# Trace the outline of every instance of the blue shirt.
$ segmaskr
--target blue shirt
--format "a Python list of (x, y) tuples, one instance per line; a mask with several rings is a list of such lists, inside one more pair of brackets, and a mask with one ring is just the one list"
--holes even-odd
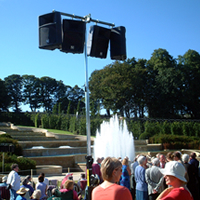
[(20, 195), (18, 195), (16, 199), (17, 200), (26, 200), (26, 198), (25, 198)]
[(143, 166), (138, 165), (135, 170), (135, 176), (136, 186), (136, 190), (143, 191), (148, 191), (148, 186), (146, 182), (145, 175), (145, 168), (141, 167)]

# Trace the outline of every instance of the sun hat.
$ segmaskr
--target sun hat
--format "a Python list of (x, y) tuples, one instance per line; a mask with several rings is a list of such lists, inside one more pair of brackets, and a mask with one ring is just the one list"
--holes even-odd
[(184, 182), (188, 182), (187, 181), (184, 176), (186, 171), (184, 166), (180, 163), (177, 161), (171, 161), (167, 163), (166, 164), (164, 169), (160, 169), (161, 173), (164, 175), (170, 175), (175, 177)]
[[(40, 199), (41, 195), (41, 190), (38, 189), (34, 191), (32, 195), (32, 198), (35, 199)], [(55, 188), (54, 187), (54, 189), (55, 189)]]
[(3, 176), (2, 178), (2, 182), (6, 182), (7, 180), (7, 176)]
[(24, 194), (30, 190), (27, 188), (22, 187), (15, 193), (20, 194)]

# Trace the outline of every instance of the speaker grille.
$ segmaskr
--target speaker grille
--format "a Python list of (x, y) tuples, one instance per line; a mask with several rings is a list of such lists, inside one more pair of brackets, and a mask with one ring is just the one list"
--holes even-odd
[(111, 30), (106, 28), (95, 25), (93, 26), (90, 27), (90, 28), (87, 45), (87, 55), (92, 57), (105, 58), (106, 58), (107, 54), (108, 44), (109, 44), (110, 34)]
[(62, 50), (60, 51), (75, 53), (83, 53), (84, 49), (85, 35), (86, 27), (86, 23), (82, 21), (69, 20), (65, 19), (63, 21), (63, 35)]
[(116, 60), (125, 60), (126, 58), (126, 41), (125, 34), (126, 30), (125, 27), (121, 26), (120, 27), (116, 27), (111, 29), (110, 44), (110, 51), (111, 59)]

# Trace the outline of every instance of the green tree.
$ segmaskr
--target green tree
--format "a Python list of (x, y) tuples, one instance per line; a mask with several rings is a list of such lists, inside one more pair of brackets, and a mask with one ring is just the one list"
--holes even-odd
[(32, 112), (36, 112), (36, 109), (39, 109), (41, 106), (41, 87), (40, 79), (35, 77), (36, 76), (30, 75), (24, 75), (22, 76), (23, 80), (23, 96), (25, 104), (29, 104), (30, 108)]
[(20, 106), (23, 101), (22, 90), (23, 86), (22, 77), (20, 75), (14, 74), (9, 76), (4, 79), (6, 88), (9, 96), (11, 100), (11, 105), (14, 111), (17, 112), (21, 112)]
[(8, 111), (8, 108), (10, 104), (11, 99), (10, 98), (8, 94), (7, 90), (5, 86), (5, 81), (4, 81), (0, 79), (0, 111)]
[(52, 78), (48, 77), (43, 77), (40, 79), (41, 83), (41, 88), (42, 102), (44, 109), (47, 112), (51, 112), (54, 104), (56, 103), (54, 98), (55, 98), (56, 93), (57, 89), (57, 85), (58, 85), (56, 80)]
[(147, 84), (146, 96), (145, 100), (147, 105), (149, 117), (167, 118), (171, 117), (175, 117), (178, 112), (175, 108), (176, 108), (177, 102), (177, 96), (178, 92), (177, 87), (178, 86), (177, 79), (178, 71), (176, 66), (176, 60), (164, 49), (157, 49), (159, 50), (154, 50), (154, 51), (151, 58), (150, 59), (147, 63), (147, 73), (148, 71)]
[(193, 50), (189, 50), (182, 56), (178, 56), (178, 67), (180, 71), (181, 75), (181, 81), (180, 88), (181, 94), (182, 94), (180, 103), (181, 107), (181, 111), (182, 115), (187, 114), (193, 118), (199, 119), (200, 117), (200, 86), (199, 82), (200, 78), (200, 54), (197, 52)]

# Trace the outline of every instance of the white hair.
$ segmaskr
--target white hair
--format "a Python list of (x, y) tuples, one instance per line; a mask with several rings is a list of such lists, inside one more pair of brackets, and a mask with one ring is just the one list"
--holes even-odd
[(189, 155), (187, 154), (183, 154), (182, 157), (183, 162), (188, 162), (189, 158)]
[(146, 158), (145, 156), (139, 156), (137, 160), (139, 164), (140, 165), (141, 165), (145, 162)]
[(152, 164), (157, 166), (160, 162), (158, 158), (154, 158), (151, 162), (152, 162)]

